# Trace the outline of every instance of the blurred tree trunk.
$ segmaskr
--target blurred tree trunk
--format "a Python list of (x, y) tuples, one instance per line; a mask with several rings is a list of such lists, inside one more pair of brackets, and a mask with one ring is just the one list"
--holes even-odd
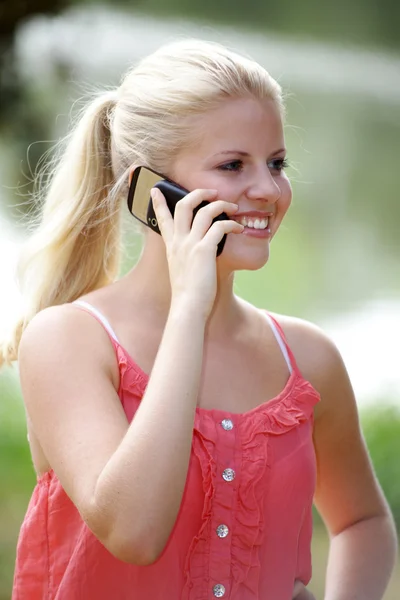
[(19, 22), (32, 15), (39, 14), (54, 13), (58, 11), (69, 3), (67, 0), (0, 0), (0, 36), (12, 36)]
[(15, 104), (20, 102), (22, 93), (21, 86), (15, 64), (14, 47), (14, 39), (17, 28), (24, 20), (35, 15), (42, 14), (55, 14), (71, 3), (67, 0), (0, 0), (0, 122), (7, 118), (8, 108), (12, 105), (14, 113), (16, 108)]

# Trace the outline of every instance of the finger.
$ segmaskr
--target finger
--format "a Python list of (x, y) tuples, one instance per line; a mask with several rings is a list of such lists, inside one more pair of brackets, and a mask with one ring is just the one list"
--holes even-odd
[(172, 216), (170, 211), (167, 205), (166, 200), (162, 192), (157, 188), (152, 188), (150, 192), (152, 200), (154, 211), (156, 215), (158, 226), (165, 241), (165, 242), (169, 242), (173, 235), (174, 231), (174, 224)]
[(211, 226), (214, 219), (224, 212), (229, 216), (233, 216), (238, 210), (238, 206), (235, 203), (218, 200), (212, 202), (206, 206), (202, 207), (197, 213), (194, 218), (192, 226), (192, 235), (194, 239), (198, 240), (202, 239)]
[(193, 220), (193, 211), (203, 200), (210, 201), (215, 200), (217, 194), (217, 190), (205, 189), (197, 189), (188, 194), (181, 200), (177, 202), (174, 214), (174, 220), (175, 232), (179, 235), (187, 235), (191, 228)]
[(244, 231), (244, 226), (232, 220), (224, 220), (222, 221), (217, 221), (213, 223), (203, 238), (200, 244), (214, 248), (216, 250), (218, 243), (222, 240), (223, 236), (231, 233), (240, 234)]

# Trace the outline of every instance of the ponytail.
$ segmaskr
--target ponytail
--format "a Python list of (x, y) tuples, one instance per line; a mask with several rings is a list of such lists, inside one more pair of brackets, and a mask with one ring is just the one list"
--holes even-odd
[(23, 314), (10, 333), (9, 339), (3, 341), (0, 346), (0, 366), (4, 363), (8, 364), (17, 359), (19, 343), (24, 330), (33, 317), (44, 308), (73, 301), (82, 295), (112, 282), (118, 276), (120, 251), (120, 214), (118, 196), (113, 189), (114, 180), (111, 157), (111, 143), (110, 126), (116, 102), (116, 92), (110, 91), (91, 102), (67, 139), (66, 149), (50, 178), (38, 228), (23, 247), (17, 269), (17, 278), (23, 301)]

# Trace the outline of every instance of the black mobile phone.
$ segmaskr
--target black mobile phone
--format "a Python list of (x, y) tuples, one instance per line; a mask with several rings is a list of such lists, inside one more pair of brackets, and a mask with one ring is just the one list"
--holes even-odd
[[(162, 192), (166, 199), (166, 202), (173, 217), (174, 215), (176, 203), (187, 195), (189, 191), (162, 175), (146, 167), (141, 166), (135, 169), (130, 185), (127, 202), (130, 213), (137, 219), (155, 232), (161, 234), (157, 221), (150, 193), (151, 188), (156, 187)], [(226, 234), (217, 246), (217, 256), (221, 255), (226, 239)], [(212, 222), (230, 219), (226, 213), (221, 213)], [(206, 201), (202, 201), (193, 211), (193, 218), (199, 209), (210, 203)]]

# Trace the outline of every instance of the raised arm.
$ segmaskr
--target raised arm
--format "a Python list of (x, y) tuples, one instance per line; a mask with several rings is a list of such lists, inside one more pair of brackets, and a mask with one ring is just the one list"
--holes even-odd
[(90, 529), (113, 554), (125, 561), (146, 564), (154, 560), (166, 541), (173, 526), (181, 501), (189, 460), (194, 414), (202, 359), (204, 324), (185, 308), (171, 311), (146, 393), (130, 427), (112, 383), (110, 370), (113, 348), (98, 323), (72, 307), (65, 306), (42, 311), (26, 330), (20, 349), (20, 371), (22, 392), (33, 427), (45, 454), (66, 492), (77, 507)]
[(190, 454), (194, 417), (201, 373), (205, 324), (216, 293), (215, 257), (217, 244), (225, 233), (242, 230), (242, 226), (232, 221), (222, 221), (210, 227), (212, 219), (223, 210), (233, 212), (234, 208), (223, 202), (216, 202), (198, 211), (196, 226), (190, 227), (193, 207), (206, 197), (204, 190), (189, 195), (175, 215), (179, 237), (163, 200), (159, 197), (158, 216), (168, 247), (173, 293), (170, 310), (162, 339), (146, 391), (132, 422), (128, 424), (112, 382), (113, 349), (102, 329), (82, 312), (67, 305), (47, 309), (35, 317), (26, 330), (22, 338), (19, 357), (22, 392), (31, 423), (46, 456), (65, 490), (94, 534), (118, 559), (137, 564), (149, 564), (157, 558), (164, 548), (175, 522), (183, 494)]

